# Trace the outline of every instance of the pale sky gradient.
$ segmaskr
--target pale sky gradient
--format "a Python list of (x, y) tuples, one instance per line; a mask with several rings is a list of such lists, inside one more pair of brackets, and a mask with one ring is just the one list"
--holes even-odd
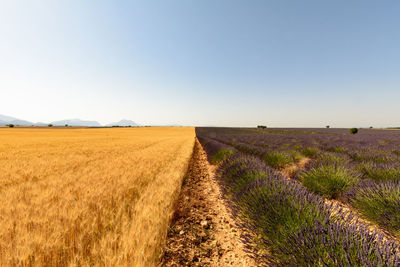
[(257, 1), (213, 0), (114, 1), (74, 0), (40, 1), (0, 0), (0, 113), (36, 122), (76, 118), (107, 123), (125, 118), (144, 124), (164, 124), (238, 126), (253, 126), (259, 124), (278, 127), (319, 127), (329, 125), (333, 127), (388, 126), (400, 125), (400, 1), (355, 0), (311, 1), (261, 0)]

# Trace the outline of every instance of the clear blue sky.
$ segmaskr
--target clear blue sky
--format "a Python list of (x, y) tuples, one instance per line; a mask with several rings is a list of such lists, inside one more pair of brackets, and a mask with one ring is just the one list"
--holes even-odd
[(261, 124), (272, 126), (330, 126), (335, 127), (400, 125), (400, 1), (339, 0), (331, 1), (264, 0), (256, 1), (213, 0), (149, 1), (88, 1), (77, 0), (39, 1), (1, 0), (0, 8), (0, 113), (32, 121), (50, 121), (71, 118), (91, 119), (106, 123), (124, 118), (147, 124), (156, 123), (176, 123), (186, 125), (250, 126)]

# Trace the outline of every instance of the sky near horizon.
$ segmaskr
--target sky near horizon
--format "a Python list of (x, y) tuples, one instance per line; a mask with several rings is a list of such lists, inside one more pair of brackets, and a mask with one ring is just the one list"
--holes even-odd
[(62, 0), (56, 1), (0, 0), (0, 114), (37, 122), (76, 118), (98, 121), (105, 124), (125, 118), (144, 124), (165, 124), (231, 126), (251, 126), (262, 124), (273, 127), (323, 127), (328, 124), (333, 127), (400, 126), (400, 1), (344, 0), (331, 1), (309, 0), (302, 1), (272, 0), (230, 0), (100, 1)]

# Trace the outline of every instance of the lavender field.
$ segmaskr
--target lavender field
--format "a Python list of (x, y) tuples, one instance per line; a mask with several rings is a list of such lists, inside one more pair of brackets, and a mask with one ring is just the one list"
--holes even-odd
[(196, 134), (207, 153), (210, 162), (218, 165), (218, 178), (224, 190), (225, 196), (242, 226), (248, 233), (244, 238), (248, 244), (252, 246), (256, 257), (278, 265), (303, 266), (400, 266), (399, 240), (400, 234), (400, 131), (390, 130), (361, 129), (357, 134), (351, 134), (349, 129), (262, 129), (240, 128), (196, 128)]

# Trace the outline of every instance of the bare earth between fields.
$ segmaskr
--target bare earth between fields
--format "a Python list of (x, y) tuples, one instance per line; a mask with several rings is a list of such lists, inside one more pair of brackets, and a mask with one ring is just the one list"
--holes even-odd
[(222, 197), (220, 189), (214, 175), (216, 169), (208, 163), (206, 154), (197, 140), (195, 146), (186, 179), (185, 179), (168, 235), (166, 245), (162, 266), (255, 266), (257, 265), (251, 257), (244, 252), (245, 247), (240, 238), (242, 231), (236, 226), (229, 210), (226, 206)]

